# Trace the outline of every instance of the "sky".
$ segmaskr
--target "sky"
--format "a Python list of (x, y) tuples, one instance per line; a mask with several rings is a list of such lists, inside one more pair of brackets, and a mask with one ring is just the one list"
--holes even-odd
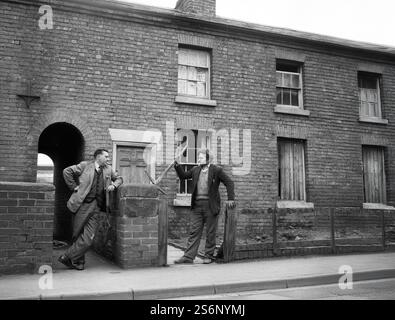
[[(256, 23), (268, 26), (280, 27), (359, 41), (385, 45), (395, 47), (395, 0), (311, 0), (283, 0), (279, 1), (271, 0), (217, 0), (217, 15), (221, 17)], [(178, 0), (119, 0), (123, 2), (130, 2), (166, 8), (174, 8)]]
[(43, 154), (38, 154), (37, 162), (39, 166), (53, 166), (53, 161), (52, 163), (51, 157), (50, 159), (47, 155)]

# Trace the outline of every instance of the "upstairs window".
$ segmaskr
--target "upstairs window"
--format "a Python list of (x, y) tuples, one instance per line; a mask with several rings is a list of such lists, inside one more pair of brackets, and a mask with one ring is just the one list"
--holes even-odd
[(277, 105), (280, 106), (294, 107), (303, 109), (303, 103), (302, 80), (302, 67), (300, 64), (278, 60), (276, 66), (276, 74), (277, 82), (276, 87), (277, 101)]
[(382, 118), (380, 92), (380, 77), (376, 74), (360, 72), (358, 75), (359, 97), (360, 105), (360, 116), (378, 118)]
[(211, 63), (210, 52), (204, 50), (200, 50), (184, 48), (179, 48), (178, 75), (178, 95), (206, 99), (210, 99), (210, 65)]

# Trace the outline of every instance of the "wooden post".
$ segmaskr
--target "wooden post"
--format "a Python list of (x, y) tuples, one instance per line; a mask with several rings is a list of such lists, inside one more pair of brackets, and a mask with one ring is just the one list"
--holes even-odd
[(385, 231), (386, 233), (385, 217), (385, 212), (383, 209), (382, 214), (382, 220), (381, 218), (382, 222), (382, 244), (384, 251), (386, 248), (386, 235)]
[(168, 220), (167, 199), (162, 199), (164, 200), (160, 200), (159, 204), (158, 221), (159, 224), (158, 229), (158, 262), (159, 266), (167, 266), (167, 256), (168, 234)]
[(277, 230), (277, 206), (275, 205), (273, 210), (272, 217), (273, 235), (273, 255), (276, 256), (277, 256), (278, 252), (278, 247)]
[(226, 263), (231, 261), (234, 260), (234, 255), (236, 239), (237, 221), (237, 210), (235, 207), (234, 209), (226, 208), (225, 211), (225, 222), (224, 239), (223, 246), (224, 262)]
[(334, 254), (336, 253), (336, 249), (335, 232), (335, 217), (334, 208), (330, 208), (330, 215), (331, 239), (331, 243), (332, 253)]

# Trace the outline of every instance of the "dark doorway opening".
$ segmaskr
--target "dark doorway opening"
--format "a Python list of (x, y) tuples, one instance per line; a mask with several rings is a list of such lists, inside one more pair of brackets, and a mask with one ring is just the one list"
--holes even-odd
[(67, 208), (66, 204), (71, 194), (71, 192), (66, 185), (63, 178), (63, 171), (66, 167), (77, 164), (83, 160), (84, 146), (84, 139), (80, 131), (72, 125), (67, 123), (54, 123), (45, 129), (40, 136), (38, 146), (38, 153), (42, 153), (50, 157), (53, 161), (54, 167), (53, 181), (56, 189), (55, 194), (54, 236), (54, 240), (70, 242), (72, 235), (72, 215)]

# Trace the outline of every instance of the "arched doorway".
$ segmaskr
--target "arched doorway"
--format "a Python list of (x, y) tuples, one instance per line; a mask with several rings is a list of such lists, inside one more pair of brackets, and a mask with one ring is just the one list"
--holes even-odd
[(72, 234), (72, 215), (68, 210), (66, 206), (67, 201), (71, 194), (71, 192), (66, 185), (63, 178), (63, 169), (71, 165), (77, 164), (83, 160), (84, 144), (84, 139), (80, 131), (74, 126), (68, 123), (60, 122), (48, 126), (40, 135), (38, 146), (38, 153), (44, 154), (51, 158), (54, 165), (53, 180), (56, 188), (55, 195), (54, 235), (54, 240), (65, 241), (70, 241)]

